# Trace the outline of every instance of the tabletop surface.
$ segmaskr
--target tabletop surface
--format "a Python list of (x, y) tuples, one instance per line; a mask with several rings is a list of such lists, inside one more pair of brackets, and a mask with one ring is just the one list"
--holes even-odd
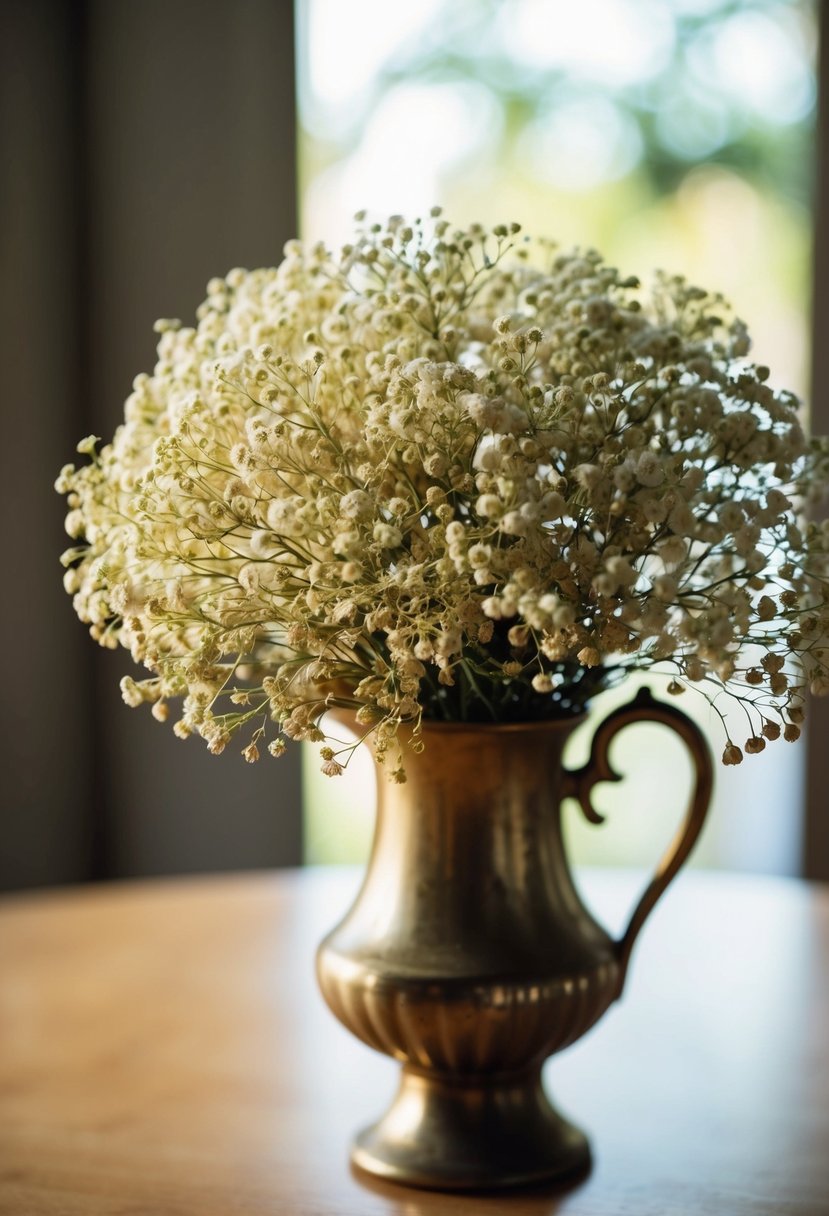
[[(397, 1066), (352, 1039), (329, 1014), (315, 988), (312, 955), (317, 941), (344, 911), (359, 881), (355, 871), (309, 871), (121, 884), (0, 899), (0, 1214), (11, 1216), (403, 1216), (503, 1213), (542, 1216), (829, 1216), (829, 890), (794, 881), (685, 873), (652, 917), (635, 952), (626, 996), (583, 1040), (546, 1065), (545, 1080), (558, 1106), (591, 1134), (595, 1161), (591, 1175), (571, 1189), (493, 1198), (436, 1194), (381, 1184), (349, 1169), (349, 1135), (379, 1115), (394, 1092)], [(634, 875), (594, 872), (583, 879), (588, 900), (611, 924), (620, 923), (636, 889)]]

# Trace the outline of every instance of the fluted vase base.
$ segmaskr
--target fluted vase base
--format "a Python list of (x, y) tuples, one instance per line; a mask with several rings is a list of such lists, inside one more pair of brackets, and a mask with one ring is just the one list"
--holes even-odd
[(590, 1167), (590, 1148), (585, 1134), (558, 1115), (544, 1093), (539, 1070), (516, 1078), (458, 1079), (429, 1075), (404, 1067), (399, 1092), (385, 1116), (357, 1136), (351, 1157), (355, 1166), (383, 1178), (417, 1187), (444, 1190), (487, 1190), (517, 1188), (584, 1174)]

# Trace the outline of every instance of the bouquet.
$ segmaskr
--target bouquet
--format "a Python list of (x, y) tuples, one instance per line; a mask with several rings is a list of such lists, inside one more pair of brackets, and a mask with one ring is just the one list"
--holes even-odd
[(596, 693), (633, 671), (664, 671), (671, 694), (694, 686), (723, 720), (726, 765), (800, 733), (807, 693), (829, 693), (829, 523), (806, 522), (829, 485), (829, 442), (804, 437), (796, 396), (770, 387), (768, 369), (750, 361), (747, 330), (718, 296), (661, 273), (648, 293), (590, 251), (561, 252), (548, 242), (523, 238), (517, 224), (453, 229), (436, 208), (426, 221), (368, 224), (360, 213), (354, 240), (338, 252), (290, 241), (278, 269), (233, 270), (211, 281), (194, 325), (159, 321), (158, 360), (152, 374), (137, 376), (113, 442), (81, 441), (88, 463), (63, 468), (56, 487), (69, 498), (64, 582), (80, 618), (102, 646), (127, 648), (149, 677), (125, 676), (120, 687), (129, 706), (148, 702), (160, 721), (180, 702), (173, 729), (180, 738), (197, 733), (216, 754), (238, 735), (248, 760), (285, 751), (286, 739), (317, 741), (326, 774), (339, 774), (352, 747), (326, 735), (324, 714), (333, 707), (350, 710), (395, 779), (404, 780), (404, 748), (423, 749), (422, 720), (513, 722), (579, 714)]

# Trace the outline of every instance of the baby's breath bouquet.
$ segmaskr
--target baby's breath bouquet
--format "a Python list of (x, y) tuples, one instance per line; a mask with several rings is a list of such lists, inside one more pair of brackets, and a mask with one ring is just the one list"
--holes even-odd
[(804, 520), (828, 485), (829, 444), (804, 438), (795, 396), (770, 388), (767, 369), (748, 361), (748, 333), (719, 297), (662, 274), (648, 295), (591, 251), (566, 253), (519, 235), (518, 225), (453, 230), (436, 209), (428, 221), (358, 224), (354, 241), (335, 255), (322, 245), (290, 242), (278, 269), (235, 270), (210, 282), (194, 326), (159, 321), (158, 361), (152, 374), (138, 376), (112, 443), (81, 442), (91, 462), (63, 468), (57, 484), (69, 501), (65, 584), (94, 638), (106, 647), (125, 646), (151, 677), (121, 681), (128, 705), (150, 702), (162, 722), (171, 702), (183, 701), (173, 728), (181, 738), (197, 732), (217, 754), (238, 734), (248, 760), (284, 751), (286, 738), (318, 741), (326, 774), (340, 773), (350, 749), (324, 733), (326, 709), (349, 709), (395, 777), (403, 779), (406, 748), (422, 749), (421, 720), (508, 722), (553, 718), (582, 712), (592, 696), (630, 671), (662, 670), (673, 694), (692, 684), (722, 717), (727, 765), (779, 738), (798, 738), (807, 692), (829, 693), (829, 526)]

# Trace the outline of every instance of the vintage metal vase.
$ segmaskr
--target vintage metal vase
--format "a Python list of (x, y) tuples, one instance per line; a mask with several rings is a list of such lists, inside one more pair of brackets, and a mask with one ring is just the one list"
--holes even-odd
[[(325, 999), (340, 1021), (364, 1042), (402, 1062), (401, 1088), (386, 1115), (357, 1136), (352, 1157), (357, 1166), (391, 1180), (438, 1189), (490, 1189), (533, 1183), (584, 1171), (590, 1160), (587, 1137), (557, 1114), (542, 1089), (541, 1070), (545, 1058), (581, 1037), (622, 993), (631, 947), (646, 917), (689, 853), (702, 826), (711, 793), (712, 767), (704, 737), (683, 713), (641, 691), (632, 702), (610, 714), (596, 730), (588, 765), (570, 772), (562, 764), (564, 744), (581, 719), (511, 725), (426, 724), (424, 753), (407, 758), (408, 783), (396, 786), (380, 775), (375, 841), (363, 885), (351, 909), (318, 949), (318, 977)], [(595, 782), (620, 779), (608, 762), (609, 742), (628, 725), (641, 721), (661, 722), (678, 733), (691, 750), (696, 776), (685, 819), (619, 941), (613, 940), (590, 915), (577, 894), (562, 843), (560, 805), (564, 796), (575, 795), (590, 820), (601, 822), (589, 800)]]

